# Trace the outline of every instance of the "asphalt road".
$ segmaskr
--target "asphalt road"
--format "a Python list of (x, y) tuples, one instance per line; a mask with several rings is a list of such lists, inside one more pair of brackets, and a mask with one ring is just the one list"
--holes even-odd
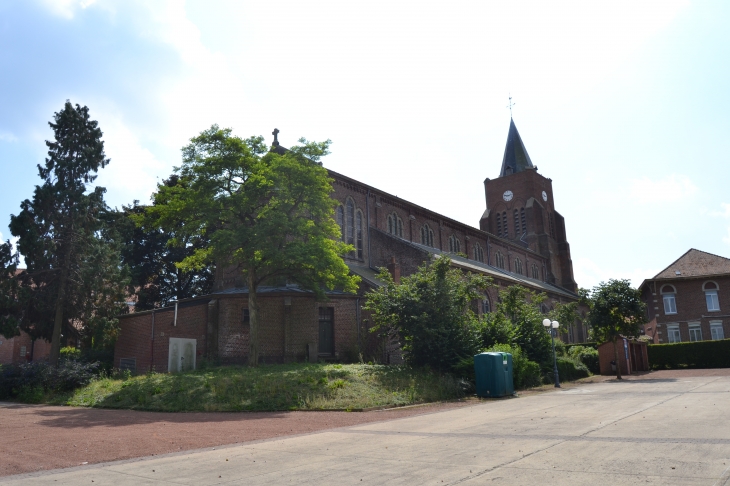
[(517, 484), (603, 485), (632, 484), (730, 485), (730, 376), (703, 376), (651, 379), (651, 375), (642, 380), (594, 383), (554, 392), (530, 395), (522, 398), (486, 401), (467, 407), (375, 423), (356, 425), (296, 436), (127, 461), (0, 478), (0, 484), (109, 485), (180, 484), (210, 485), (215, 484)]

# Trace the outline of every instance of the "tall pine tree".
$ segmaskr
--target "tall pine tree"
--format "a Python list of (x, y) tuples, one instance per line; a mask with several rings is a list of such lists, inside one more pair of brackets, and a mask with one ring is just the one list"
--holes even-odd
[(47, 141), (48, 155), (43, 166), (39, 165), (38, 170), (43, 183), (35, 188), (33, 199), (21, 202), (21, 213), (11, 216), (10, 232), (18, 238), (18, 250), (25, 260), (28, 269), (18, 277), (20, 287), (18, 295), (20, 327), (30, 333), (33, 338), (44, 338), (51, 342), (50, 362), (54, 365), (58, 363), (62, 330), (66, 330), (74, 334), (95, 319), (103, 319), (104, 326), (112, 323), (115, 313), (122, 310), (119, 303), (123, 296), (124, 274), (119, 264), (118, 251), (104, 236), (100, 217), (107, 209), (103, 196), (106, 189), (98, 187), (89, 192), (87, 186), (96, 179), (96, 172), (110, 162), (105, 155), (101, 132), (96, 121), (90, 119), (88, 107), (74, 106), (68, 101), (49, 124), (54, 133), (54, 141)]

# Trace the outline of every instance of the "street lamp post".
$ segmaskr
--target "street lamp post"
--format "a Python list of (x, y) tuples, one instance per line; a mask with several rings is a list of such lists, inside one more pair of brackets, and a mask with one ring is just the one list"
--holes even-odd
[(556, 357), (555, 346), (555, 331), (556, 333), (559, 326), (558, 321), (551, 321), (546, 318), (542, 322), (548, 332), (550, 332), (552, 340), (552, 345), (554, 361), (554, 369), (555, 387), (560, 388), (559, 376)]

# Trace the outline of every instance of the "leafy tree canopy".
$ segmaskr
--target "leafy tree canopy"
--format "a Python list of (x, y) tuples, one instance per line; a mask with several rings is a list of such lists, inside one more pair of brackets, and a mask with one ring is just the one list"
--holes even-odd
[(470, 305), (474, 301), (481, 298), (484, 290), (491, 286), (491, 279), (452, 268), (448, 257), (441, 257), (430, 263), (423, 264), (413, 275), (402, 278), (400, 284), (396, 284), (387, 271), (381, 271), (379, 277), (387, 284), (368, 293), (365, 308), (371, 311), (374, 324), (373, 330), (389, 335), (395, 335), (399, 339), (406, 361), (413, 366), (426, 366), (442, 371), (451, 371), (461, 359), (474, 355), (481, 348), (477, 318)]
[[(640, 331), (640, 326), (646, 323), (646, 307), (641, 298), (640, 292), (636, 289), (632, 288), (629, 280), (617, 280), (611, 279), (607, 283), (603, 282), (594, 288), (590, 295), (591, 310), (589, 316), (589, 321), (594, 340), (598, 342), (613, 342), (616, 361), (618, 363), (618, 349), (615, 342), (621, 337), (637, 336)], [(617, 366), (617, 378), (621, 379), (620, 367)]]
[(200, 269), (212, 263), (228, 271), (238, 272), (247, 283), (249, 298), (250, 332), (249, 364), (258, 365), (258, 312), (257, 289), (263, 283), (283, 279), (300, 285), (321, 297), (326, 289), (341, 288), (347, 291), (356, 291), (358, 279), (351, 275), (341, 256), (352, 248), (338, 240), (339, 229), (333, 218), (335, 202), (331, 197), (332, 181), (323, 167), (316, 162), (328, 153), (329, 141), (316, 143), (301, 139), (299, 145), (285, 151), (268, 151), (262, 136), (243, 139), (233, 135), (231, 130), (213, 126), (196, 137), (182, 150), (183, 162), (176, 170), (179, 182), (171, 187), (160, 183), (152, 205), (147, 210), (145, 221), (173, 235), (169, 242), (173, 246), (183, 245), (186, 238), (203, 237), (210, 239), (207, 246), (196, 249), (179, 262), (178, 267), (185, 271)]

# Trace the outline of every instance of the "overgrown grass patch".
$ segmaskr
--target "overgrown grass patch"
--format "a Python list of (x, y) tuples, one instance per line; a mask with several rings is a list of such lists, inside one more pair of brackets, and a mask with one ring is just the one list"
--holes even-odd
[(124, 379), (100, 378), (77, 390), (64, 401), (67, 405), (161, 411), (257, 411), (280, 410), (356, 409), (384, 406), (396, 406), (452, 399), (463, 396), (462, 388), (456, 378), (424, 370), (415, 370), (405, 366), (321, 364), (288, 364), (284, 365), (264, 365), (254, 368), (239, 366), (220, 367), (175, 374), (150, 374)]

